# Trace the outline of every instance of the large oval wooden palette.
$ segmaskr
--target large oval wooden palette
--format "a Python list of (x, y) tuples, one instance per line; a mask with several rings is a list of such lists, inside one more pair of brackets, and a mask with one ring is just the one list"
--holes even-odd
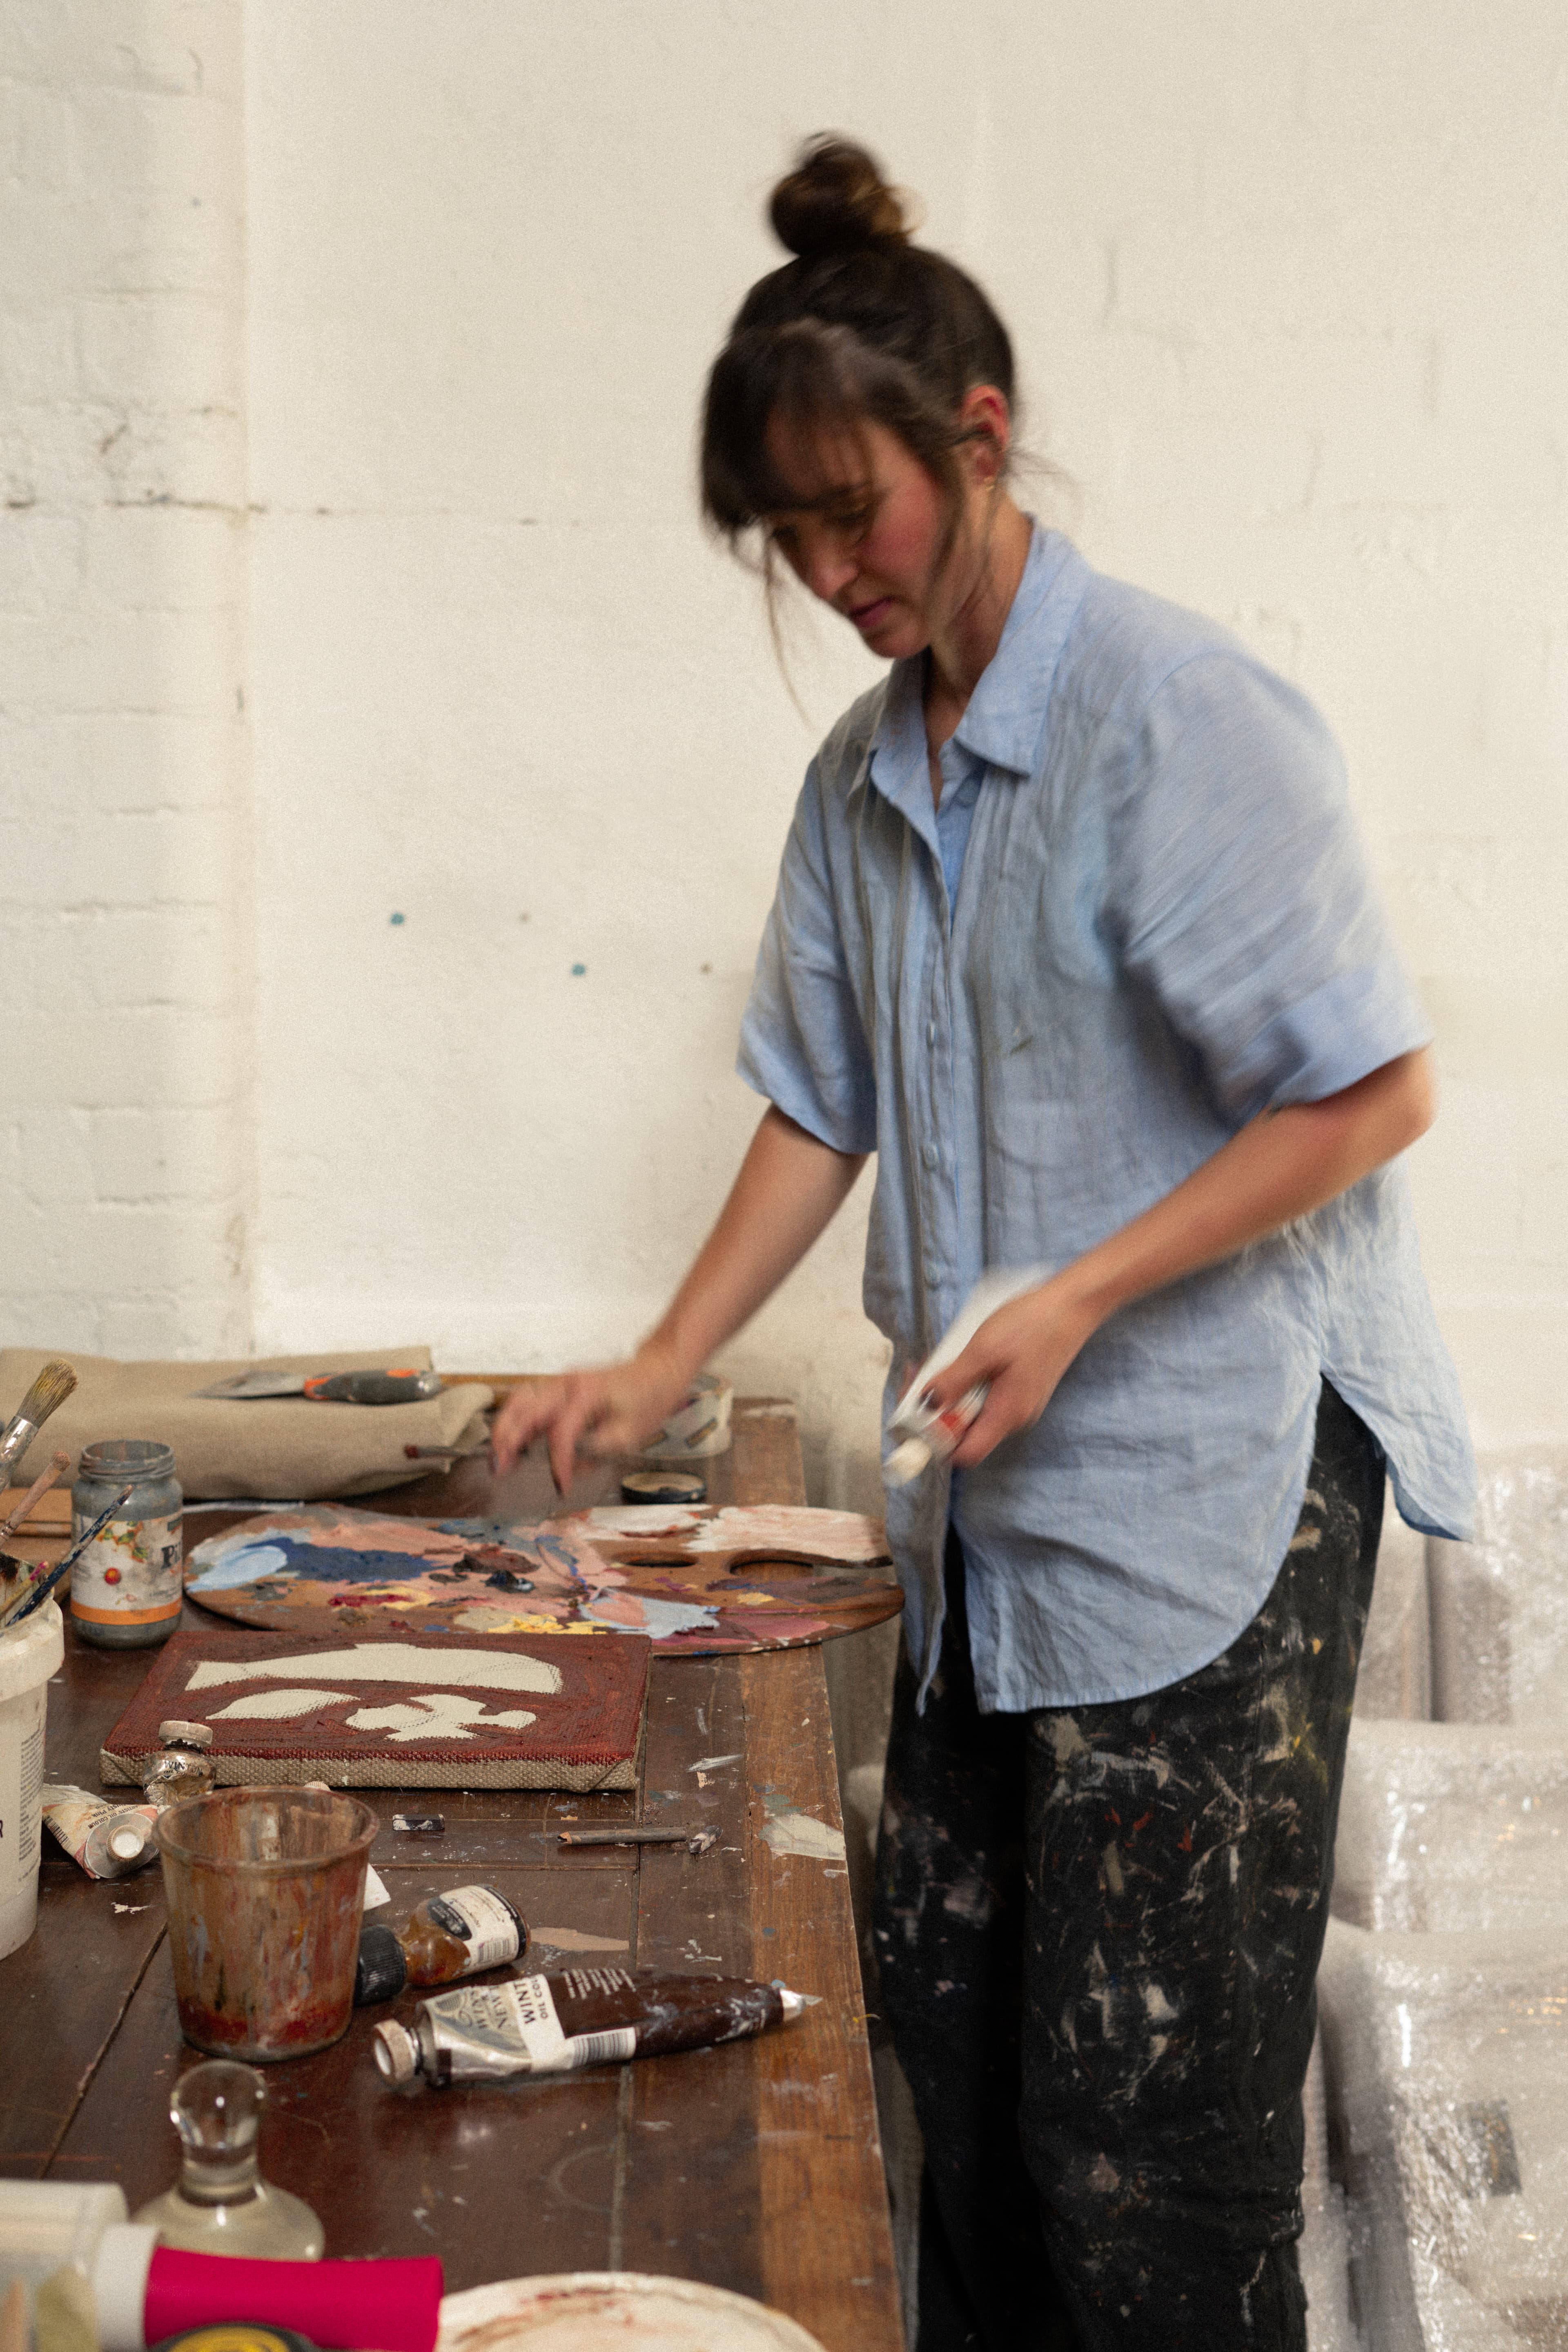
[(788, 1506), (600, 1507), (527, 1528), (483, 1518), (427, 1522), (327, 1504), (265, 1513), (196, 1545), (186, 1563), (186, 1592), (203, 1606), (246, 1625), (302, 1634), (384, 1628), (389, 1615), (411, 1631), (494, 1634), (566, 1632), (643, 1633), (660, 1651), (693, 1654), (794, 1646), (859, 1630), (896, 1614), (902, 1604), (881, 1522), (861, 1515)]

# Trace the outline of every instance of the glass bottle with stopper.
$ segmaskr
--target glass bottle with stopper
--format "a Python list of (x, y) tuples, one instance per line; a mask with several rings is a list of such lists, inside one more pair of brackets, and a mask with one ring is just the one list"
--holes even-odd
[(256, 2145), (266, 2084), (256, 2069), (220, 2059), (197, 2065), (183, 2074), (172, 2094), (170, 2114), (183, 2144), (182, 2168), (179, 2181), (134, 2214), (136, 2223), (156, 2227), (164, 2246), (199, 2252), (297, 2261), (319, 2260), (324, 2251), (324, 2231), (313, 2210), (298, 2198), (264, 2181), (259, 2171)]
[(208, 1753), (214, 1737), (207, 1725), (169, 1718), (158, 1726), (162, 1750), (147, 1767), (142, 1782), (147, 1798), (162, 1811), (185, 1800), (210, 1794), (214, 1784), (215, 1764)]

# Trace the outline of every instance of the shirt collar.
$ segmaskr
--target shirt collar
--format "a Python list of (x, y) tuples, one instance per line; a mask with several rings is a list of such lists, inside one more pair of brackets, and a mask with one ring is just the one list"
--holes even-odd
[[(1066, 537), (1034, 523), (1026, 563), (997, 649), (976, 688), (954, 736), (963, 749), (997, 768), (1027, 777), (1034, 765), (1055, 668), (1089, 579), (1088, 568)], [(870, 748), (870, 774), (878, 790), (895, 805), (925, 837), (936, 838), (923, 711), (924, 655), (895, 662), (890, 675), (883, 711)]]

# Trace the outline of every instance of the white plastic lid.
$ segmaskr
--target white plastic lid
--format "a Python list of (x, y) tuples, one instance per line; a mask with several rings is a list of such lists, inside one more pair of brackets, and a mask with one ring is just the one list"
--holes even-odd
[(108, 1842), (110, 1853), (117, 1860), (123, 1862), (135, 1861), (146, 1851), (152, 1826), (140, 1819), (132, 1819), (122, 1823), (110, 1833)]
[(385, 2078), (395, 2084), (405, 2084), (413, 2080), (418, 2069), (419, 2045), (415, 2035), (395, 2021), (388, 2021), (377, 2025), (373, 2031), (372, 2045), (375, 2063)]
[(0, 1704), (37, 1687), (57, 1671), (64, 1659), (63, 1621), (57, 1602), (51, 1598), (19, 1623), (0, 1633)]
[(155, 2227), (126, 2223), (107, 2227), (99, 2240), (91, 2265), (90, 2277), (96, 2308), (100, 2352), (146, 2352), (145, 2305), (148, 2276), (158, 2233)]

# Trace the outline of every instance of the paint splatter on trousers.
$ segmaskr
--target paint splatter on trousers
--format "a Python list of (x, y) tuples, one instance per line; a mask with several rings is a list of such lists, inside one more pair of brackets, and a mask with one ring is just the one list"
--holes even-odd
[(925, 2137), (919, 2255), (920, 2352), (1305, 2352), (1305, 2307), (1296, 2257), (1303, 2144), (1301, 2093), (1312, 2043), (1344, 1748), (1382, 1522), (1384, 1458), (1364, 1423), (1325, 1382), (1305, 1504), (1273, 1588), (1254, 1621), (1211, 1665), (1149, 1696), (1106, 1705), (984, 1717), (974, 1701), (960, 1550), (950, 1538), (942, 1666), (920, 1717), (907, 1657), (896, 1685), (873, 1920), (883, 2006)]

